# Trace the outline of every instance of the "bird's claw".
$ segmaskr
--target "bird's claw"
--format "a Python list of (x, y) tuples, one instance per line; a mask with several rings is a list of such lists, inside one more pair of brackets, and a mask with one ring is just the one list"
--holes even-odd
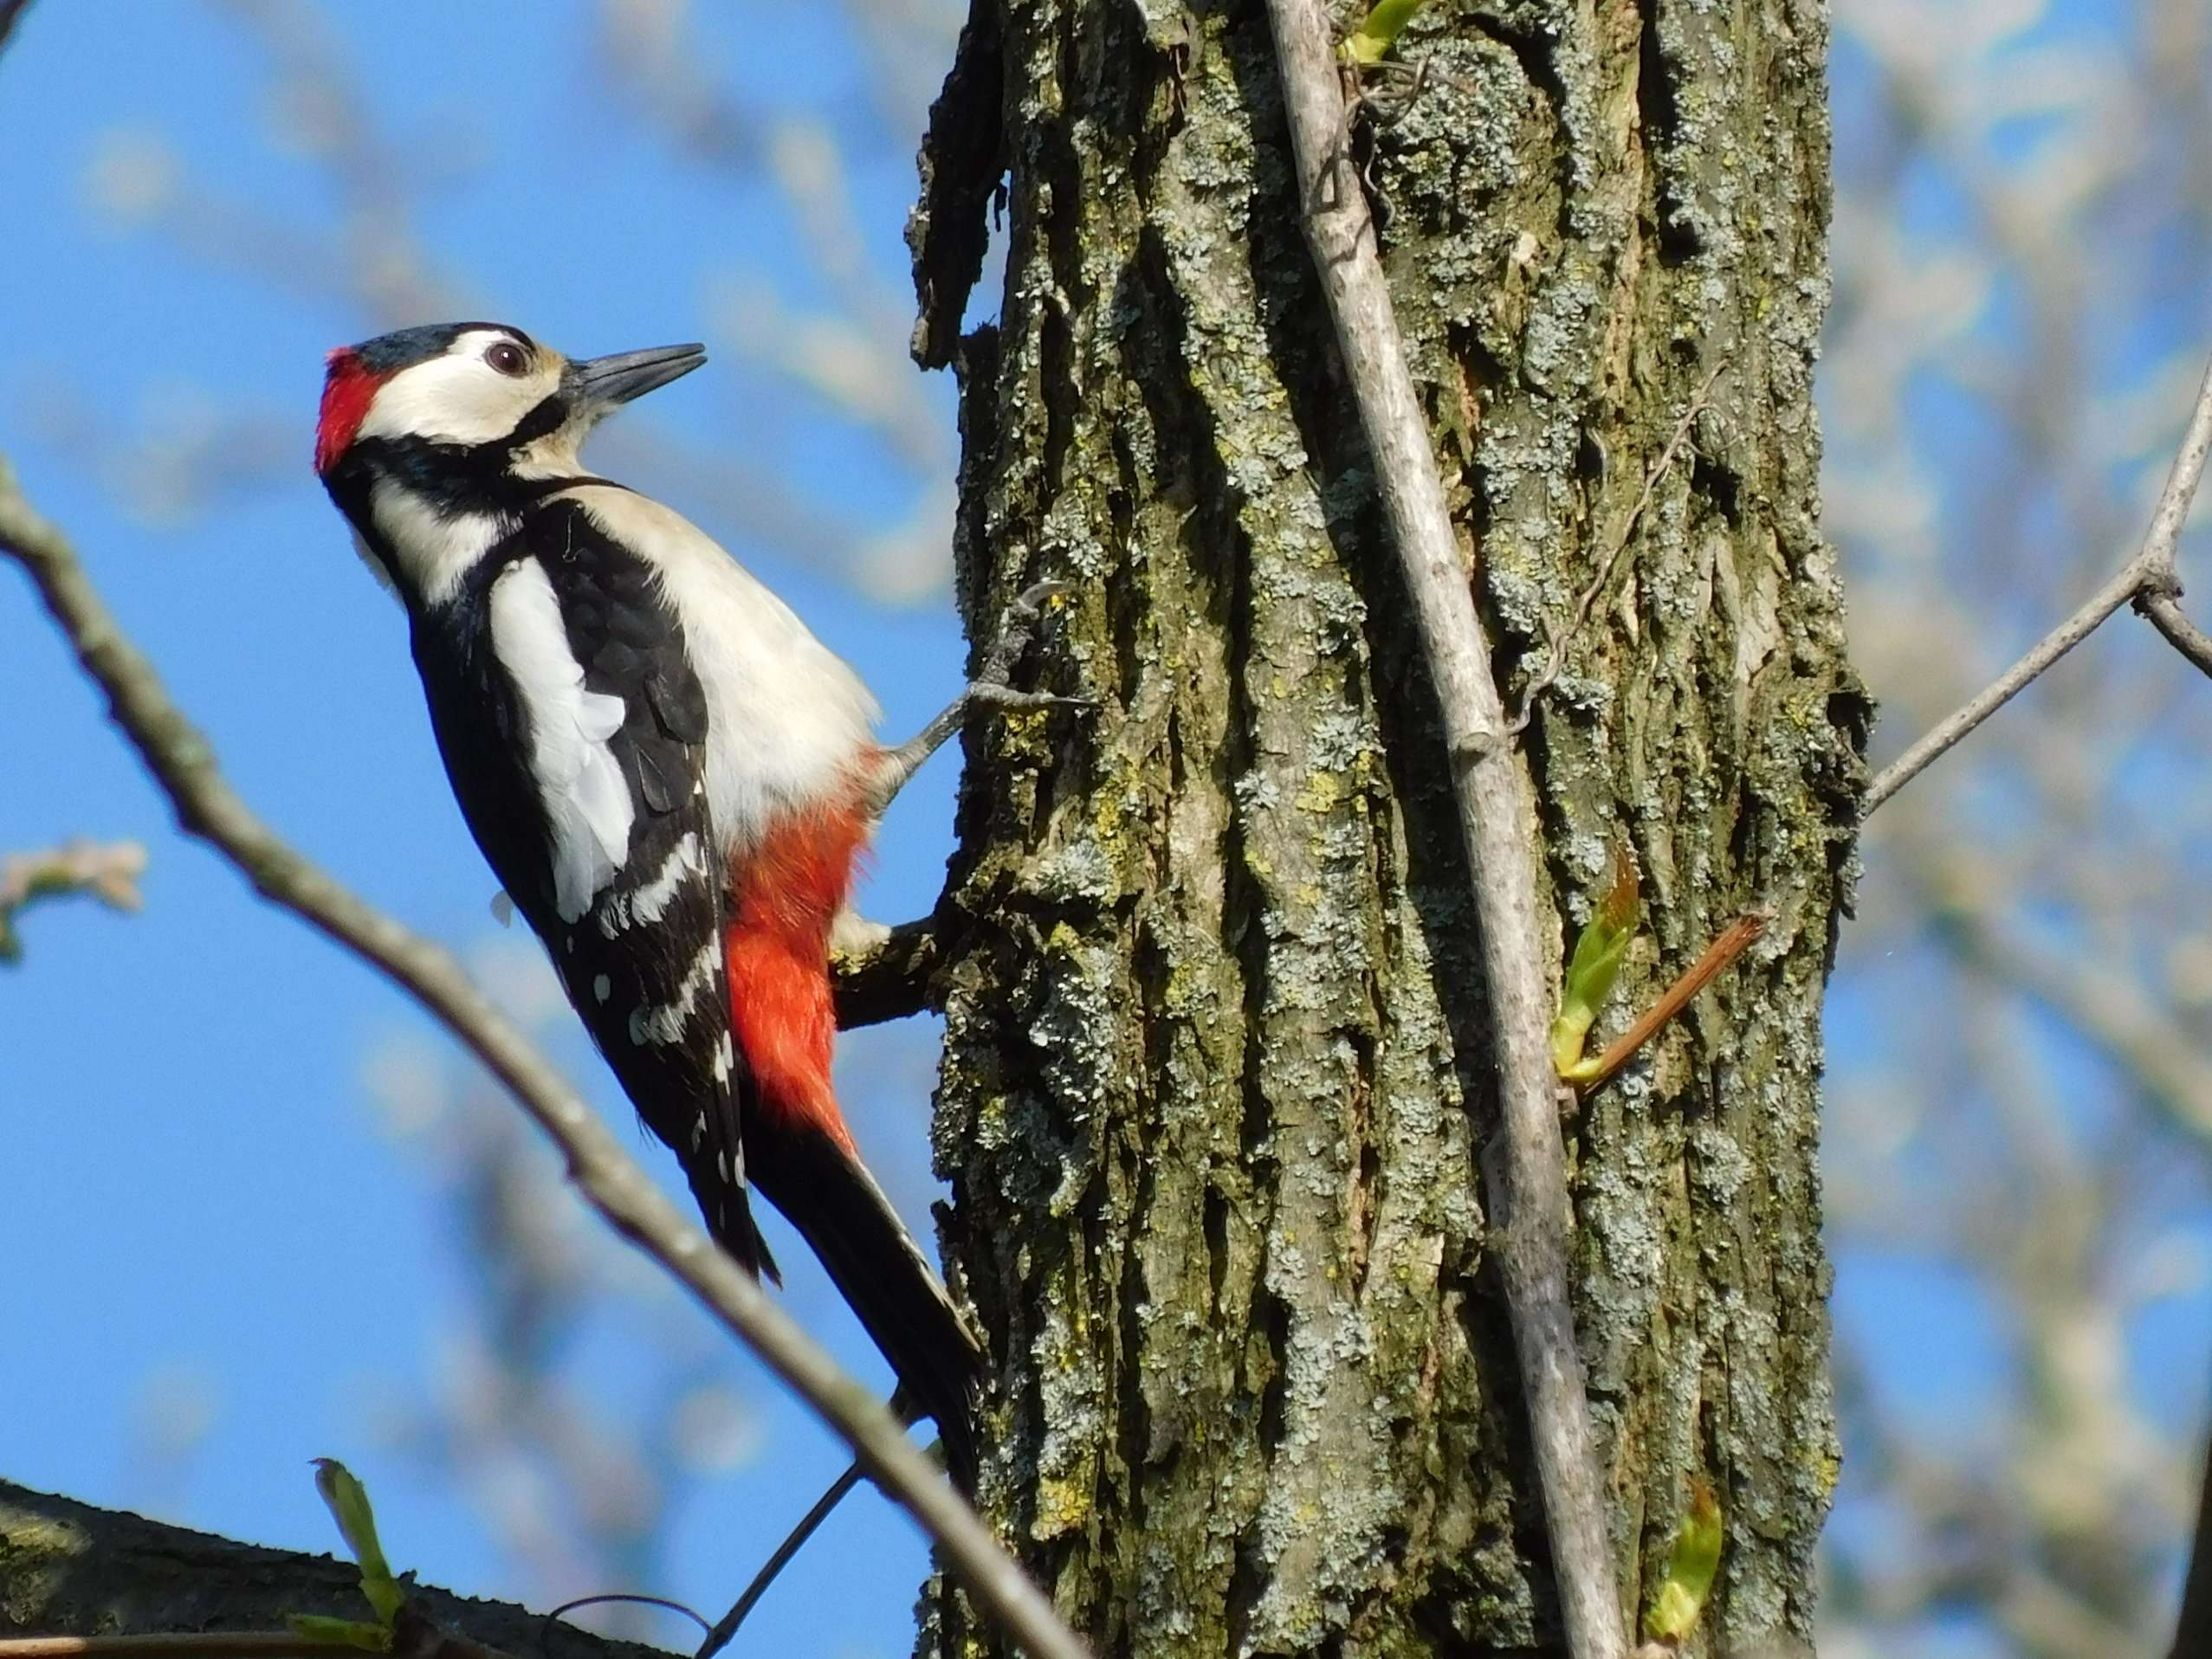
[(1009, 683), (1013, 667), (1026, 650), (1049, 601), (1072, 590), (1068, 583), (1049, 579), (1025, 589), (1003, 613), (999, 637), (988, 650), (977, 675), (960, 695), (908, 743), (882, 751), (861, 803), (869, 817), (879, 817), (926, 759), (980, 711), (1003, 713), (1061, 708), (1087, 710), (1096, 707), (1090, 699), (1017, 689)]
[(980, 705), (1002, 709), (1055, 706), (1087, 707), (1087, 700), (1013, 692), (1008, 684), (1010, 673), (1031, 644), (1050, 601), (1075, 591), (1072, 583), (1049, 578), (1025, 588), (1001, 613), (999, 634), (970, 689), (973, 700)]
[(1061, 578), (1045, 578), (1032, 584), (1016, 597), (1001, 616), (1002, 631), (1022, 626), (1032, 626), (1042, 616), (1045, 605), (1051, 599), (1072, 594), (1075, 591), (1074, 584)]
[(1017, 689), (997, 681), (977, 681), (969, 687), (971, 704), (977, 708), (1002, 713), (1058, 708), (1088, 710), (1096, 707), (1094, 699)]

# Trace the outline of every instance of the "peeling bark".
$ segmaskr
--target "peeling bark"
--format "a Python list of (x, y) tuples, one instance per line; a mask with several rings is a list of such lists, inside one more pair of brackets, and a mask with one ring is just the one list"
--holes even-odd
[[(1024, 716), (971, 734), (953, 889), (938, 917), (948, 1027), (937, 1151), (956, 1191), (946, 1256), (989, 1330), (1000, 1384), (986, 1423), (986, 1508), (1071, 1617), (1108, 1654), (1557, 1650), (1556, 1618), (1475, 1166), (1491, 1110), (1465, 879), (1432, 703), (1299, 229), (1264, 16), (1257, 9), (978, 0), (923, 157), (928, 193), (913, 224), (922, 359), (953, 361), (963, 386), (959, 597), (977, 636), (1027, 582), (1064, 577), (1078, 590), (1038, 654), (1038, 684), (1096, 700), (1093, 717)], [(1747, 907), (1775, 913), (1763, 940), (1573, 1124), (1578, 1304), (1627, 1585), (1653, 1585), (1694, 1479), (1711, 1481), (1727, 1518), (1723, 1577), (1699, 1639), (1711, 1652), (1810, 1637), (1813, 1550), (1835, 1473), (1815, 1161), (1821, 999), (1846, 882), (1867, 707), (1844, 657), (1835, 565), (1818, 535), (1812, 359), (1827, 294), (1826, 18), (1801, 0), (1500, 7), (1434, 0), (1400, 48), (1433, 74), (1400, 119), (1354, 140), (1371, 160), (1394, 294), (1510, 697), (1634, 520), (1634, 538), (1524, 734), (1562, 959), (1621, 842), (1637, 854), (1648, 918), (1600, 1043)], [(986, 209), (1004, 178), (1008, 259), (999, 322), (958, 338)], [(996, 1638), (941, 1582), (925, 1600), (924, 1652), (986, 1650)], [(1710, 404), (1637, 514), (1647, 474), (1708, 378)]]

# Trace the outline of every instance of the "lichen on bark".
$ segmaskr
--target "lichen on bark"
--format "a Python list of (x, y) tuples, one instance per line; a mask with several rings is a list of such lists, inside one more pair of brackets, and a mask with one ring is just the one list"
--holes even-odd
[[(1466, 883), (1429, 694), (1299, 229), (1264, 16), (1258, 8), (979, 0), (924, 154), (925, 196), (913, 228), (924, 362), (952, 360), (962, 381), (959, 597), (978, 633), (1028, 581), (1062, 577), (1074, 591), (1033, 663), (1044, 684), (1094, 700), (1089, 716), (1027, 715), (973, 736), (943, 937), (948, 1030), (936, 1148), (955, 1189), (946, 1256), (993, 1338), (986, 1507), (1101, 1651), (1200, 1654), (1554, 1649), (1558, 1639), (1505, 1320), (1484, 1255), (1478, 1161), (1491, 1107)], [(1811, 1555), (1834, 1471), (1814, 1156), (1821, 992), (1843, 889), (1866, 707), (1843, 656), (1836, 575), (1818, 533), (1811, 362), (1826, 294), (1825, 19), (1809, 4), (1477, 5), (1435, 0), (1400, 47), (1433, 72), (1394, 121), (1352, 134), (1383, 208), (1384, 256), (1505, 688), (1522, 687), (1624, 534), (1626, 553), (1523, 736), (1562, 952), (1624, 842), (1642, 868), (1647, 921), (1616, 997), (1618, 1023), (1745, 907), (1776, 917), (1753, 955), (1573, 1122), (1578, 1307), (1627, 1585), (1656, 1580), (1694, 1479), (1710, 1481), (1727, 1516), (1727, 1552), (1704, 1637), (1718, 1648), (1810, 1633)], [(996, 321), (959, 336), (985, 212), (1003, 180), (1007, 273)], [(987, 1649), (995, 1638), (939, 1584), (925, 1598), (925, 1650)], [(1629, 520), (1670, 436), (1704, 394), (1687, 439)]]

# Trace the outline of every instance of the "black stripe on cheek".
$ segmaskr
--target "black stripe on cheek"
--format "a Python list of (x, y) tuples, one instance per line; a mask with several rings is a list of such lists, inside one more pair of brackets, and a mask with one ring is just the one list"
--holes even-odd
[(569, 419), (570, 405), (562, 395), (557, 392), (545, 398), (527, 415), (505, 442), (505, 447), (511, 451), (557, 431)]

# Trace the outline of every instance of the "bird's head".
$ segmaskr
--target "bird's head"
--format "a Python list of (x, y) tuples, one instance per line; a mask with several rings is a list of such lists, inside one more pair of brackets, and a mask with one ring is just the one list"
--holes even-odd
[(411, 605), (440, 602), (549, 486), (583, 474), (578, 449), (593, 428), (612, 410), (700, 366), (704, 348), (686, 344), (572, 361), (508, 325), (464, 321), (398, 331), (329, 353), (316, 440), (315, 470), (351, 525), (372, 569)]
[(315, 470), (327, 481), (349, 463), (429, 460), (484, 479), (544, 477), (578, 471), (577, 450), (592, 429), (613, 409), (687, 373), (705, 362), (704, 348), (693, 343), (572, 361), (510, 326), (467, 321), (405, 329), (330, 352), (316, 440)]

